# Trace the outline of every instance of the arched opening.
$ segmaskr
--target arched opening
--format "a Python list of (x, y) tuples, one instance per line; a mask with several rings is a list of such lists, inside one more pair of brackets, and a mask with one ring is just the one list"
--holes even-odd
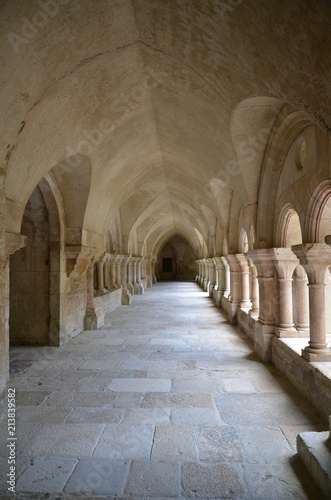
[(329, 244), (331, 243), (331, 192), (329, 191), (327, 195), (323, 200), (318, 218), (317, 235), (317, 242), (321, 243), (325, 242)]
[(21, 234), (27, 236), (27, 245), (12, 255), (10, 259), (10, 310), (9, 321), (10, 343), (14, 345), (60, 345), (60, 229), (56, 203), (48, 183), (44, 178), (34, 190), (27, 203), (24, 211), (21, 228)]
[(283, 209), (280, 215), (276, 240), (276, 244), (282, 247), (289, 248), (293, 245), (297, 245), (302, 244), (302, 234), (300, 220), (298, 214), (292, 205), (286, 205)]
[(240, 234), (239, 243), (239, 253), (244, 253), (248, 252), (249, 247), (247, 234), (245, 230), (243, 229), (242, 229)]
[(174, 236), (162, 247), (158, 255), (158, 276), (161, 281), (177, 280), (178, 281), (194, 281), (196, 273), (196, 255), (192, 247), (188, 241), (180, 236)]

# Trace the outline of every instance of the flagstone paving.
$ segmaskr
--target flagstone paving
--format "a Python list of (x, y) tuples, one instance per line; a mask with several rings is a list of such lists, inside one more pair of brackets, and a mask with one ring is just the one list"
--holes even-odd
[[(315, 411), (277, 371), (272, 365), (263, 364), (253, 352), (251, 343), (238, 329), (230, 325), (222, 311), (216, 308), (204, 292), (194, 283), (160, 283), (133, 299), (133, 305), (120, 307), (108, 316), (102, 329), (82, 333), (62, 347), (15, 347), (11, 349), (11, 377), (8, 387), (16, 389), (17, 442), (16, 483), (17, 498), (42, 499), (112, 498), (149, 499), (228, 499), (267, 500), (302, 499), (321, 500), (323, 496), (311, 479), (296, 455), (295, 438), (299, 432), (328, 430), (328, 422), (322, 422)], [(1, 469), (0, 498), (7, 498), (8, 457), (6, 419), (0, 422), (1, 437), (0, 463)], [(4, 400), (1, 407), (4, 417), (6, 410)]]

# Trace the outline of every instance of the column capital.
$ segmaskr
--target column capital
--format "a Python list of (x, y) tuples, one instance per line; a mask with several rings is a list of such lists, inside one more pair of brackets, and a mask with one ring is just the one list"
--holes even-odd
[(218, 256), (214, 257), (213, 258), (213, 259), (215, 266), (217, 270), (223, 270), (224, 268), (224, 266), (223, 262), (222, 257)]
[(274, 275), (273, 253), (273, 249), (253, 249), (255, 250), (248, 251), (246, 255), (249, 259), (251, 259), (253, 263), (257, 269), (259, 277), (273, 277)]
[(273, 262), (276, 269), (278, 273), (279, 279), (292, 279), (295, 268), (300, 264), (299, 260), (295, 254), (291, 250), (287, 248), (272, 248), (273, 256)]
[(231, 271), (239, 271), (239, 261), (237, 255), (239, 254), (229, 254), (225, 256), (225, 259), (229, 266)]
[(304, 268), (308, 276), (309, 282), (311, 284), (324, 283), (326, 270), (331, 264), (331, 247), (324, 243), (304, 243), (306, 244), (292, 246), (292, 250), (298, 258), (302, 267)]

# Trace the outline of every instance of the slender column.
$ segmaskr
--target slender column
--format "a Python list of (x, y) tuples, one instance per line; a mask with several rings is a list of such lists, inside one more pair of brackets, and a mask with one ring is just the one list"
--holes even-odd
[(121, 274), (122, 296), (122, 305), (129, 305), (131, 302), (132, 298), (128, 285), (128, 272), (129, 264), (132, 258), (132, 257), (128, 255), (124, 255), (122, 256), (121, 265)]
[(221, 300), (224, 293), (224, 286), (225, 282), (224, 277), (224, 265), (221, 257), (214, 257), (213, 260), (215, 267), (215, 282), (216, 280), (215, 286), (213, 292), (213, 298), (214, 296), (216, 306), (219, 307), (221, 306)]
[(131, 295), (134, 295), (133, 278), (133, 264), (132, 255), (129, 261), (128, 260), (127, 273), (127, 286), (129, 291)]
[(139, 288), (137, 282), (137, 257), (133, 257), (132, 260), (133, 267), (132, 268), (132, 285), (134, 290), (134, 294), (139, 294)]
[(115, 262), (116, 283), (116, 288), (120, 288), (121, 286), (122, 277), (121, 270), (121, 263), (123, 256), (124, 255), (117, 255)]
[(240, 304), (240, 308), (248, 312), (252, 308), (252, 304), (250, 300), (250, 275), (249, 266), (246, 257), (242, 254), (237, 254), (237, 258), (239, 263), (240, 275), (241, 300)]
[(298, 256), (300, 263), (307, 273), (309, 284), (309, 312), (310, 334), (310, 339), (307, 346), (302, 351), (302, 356), (309, 361), (326, 360), (331, 360), (331, 351), (326, 341), (325, 299), (325, 280), (327, 267), (331, 265), (331, 250), (330, 246), (324, 243), (307, 243), (305, 244), (292, 246), (293, 252)]
[(229, 298), (230, 292), (230, 269), (225, 257), (224, 256), (221, 258), (223, 263), (224, 269), (224, 294), (223, 292), (224, 297)]
[(257, 270), (255, 266), (250, 258), (247, 259), (247, 260), (249, 264), (250, 272), (250, 298), (252, 305), (252, 306), (249, 312), (250, 316), (254, 318), (257, 318), (259, 314), (259, 290), (258, 281)]
[(277, 271), (279, 288), (279, 294), (277, 298), (277, 326), (275, 329), (275, 334), (280, 337), (297, 337), (298, 333), (294, 326), (293, 317), (293, 292), (292, 288), (293, 278), (293, 273), (299, 262), (295, 254), (287, 248), (273, 248), (273, 262)]
[(110, 255), (109, 254), (105, 254), (105, 258), (103, 270), (104, 272), (104, 288), (107, 290), (109, 290), (110, 286), (110, 278), (109, 263), (109, 259)]
[(230, 271), (230, 293), (228, 298), (230, 305), (230, 310), (228, 311), (229, 319), (232, 324), (237, 324), (237, 310), (240, 304), (241, 295), (240, 294), (240, 283), (239, 266), (239, 262), (236, 254), (228, 254), (225, 258), (228, 264)]
[(305, 332), (309, 330), (309, 300), (308, 279), (305, 277), (296, 277), (297, 284), (298, 298), (298, 319), (297, 330)]
[(157, 282), (157, 280), (155, 272), (155, 268), (157, 260), (156, 258), (152, 258), (151, 262), (152, 264), (152, 280), (153, 284), (156, 284)]
[(96, 290), (98, 294), (102, 294), (106, 292), (105, 288), (104, 287), (104, 269), (105, 255), (103, 255), (97, 262), (97, 290)]
[(207, 291), (207, 289), (209, 282), (209, 274), (208, 259), (203, 259), (204, 269), (204, 276), (203, 287), (204, 291)]
[(110, 254), (109, 259), (108, 257), (109, 265), (109, 272), (110, 278), (109, 280), (111, 289), (116, 289), (116, 270), (115, 263), (117, 256), (116, 254)]
[(146, 276), (147, 282), (146, 280), (147, 286), (147, 288), (152, 288), (153, 284), (152, 271), (151, 267), (152, 269), (151, 259), (146, 259)]
[(215, 264), (212, 258), (208, 258), (207, 261), (208, 268), (209, 280), (207, 286), (207, 290), (209, 297), (213, 297), (213, 292), (216, 282), (216, 275)]
[(136, 266), (136, 283), (138, 288), (138, 292), (139, 294), (143, 294), (144, 292), (144, 287), (141, 281), (141, 270), (144, 257), (137, 257)]
[(90, 264), (87, 269), (87, 275), (86, 273), (87, 281), (87, 297), (86, 312), (84, 322), (84, 326), (85, 330), (93, 330), (98, 328), (103, 325), (104, 321), (104, 316), (102, 312), (95, 302), (94, 293), (94, 269), (95, 261), (93, 258)]

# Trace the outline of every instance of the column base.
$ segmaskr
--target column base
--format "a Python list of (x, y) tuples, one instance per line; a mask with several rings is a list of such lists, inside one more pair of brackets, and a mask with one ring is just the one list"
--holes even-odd
[(129, 291), (128, 289), (123, 289), (122, 292), (122, 297), (121, 301), (122, 305), (130, 305), (132, 301), (132, 296)]
[(207, 286), (207, 290), (209, 297), (213, 297), (214, 284), (213, 286), (210, 282)]
[(213, 292), (213, 296), (215, 303), (215, 305), (219, 308), (221, 307), (222, 295), (223, 295), (221, 291), (219, 290), (215, 290), (214, 288)]
[(104, 315), (99, 307), (95, 307), (95, 309), (86, 313), (84, 320), (84, 329), (87, 330), (96, 330), (103, 326), (104, 322)]
[(313, 349), (309, 347), (304, 348), (306, 349), (302, 349), (302, 357), (305, 359), (310, 362), (327, 361), (331, 361), (331, 348), (327, 348), (319, 350)]
[(138, 283), (137, 285), (138, 289), (138, 292), (136, 293), (140, 294), (144, 294), (144, 285), (143, 287), (142, 283)]
[(249, 312), (249, 314), (252, 318), (257, 319), (259, 315), (259, 309), (251, 309)]
[(303, 327), (297, 326), (296, 328), (299, 334), (299, 337), (305, 338), (309, 338), (310, 335), (309, 334), (310, 332), (309, 327)]
[(147, 288), (152, 288), (153, 284), (151, 279), (147, 279)]
[(279, 338), (295, 338), (300, 337), (300, 335), (298, 331), (294, 326), (292, 327), (285, 327), (277, 326), (274, 330), (275, 335)]
[(239, 305), (240, 304), (236, 303), (229, 302), (228, 315), (229, 322), (233, 325), (236, 325), (237, 323), (237, 312)]
[(272, 340), (274, 336), (274, 325), (265, 325), (258, 321), (256, 322), (254, 333), (254, 350), (263, 361), (264, 362), (272, 362)]

